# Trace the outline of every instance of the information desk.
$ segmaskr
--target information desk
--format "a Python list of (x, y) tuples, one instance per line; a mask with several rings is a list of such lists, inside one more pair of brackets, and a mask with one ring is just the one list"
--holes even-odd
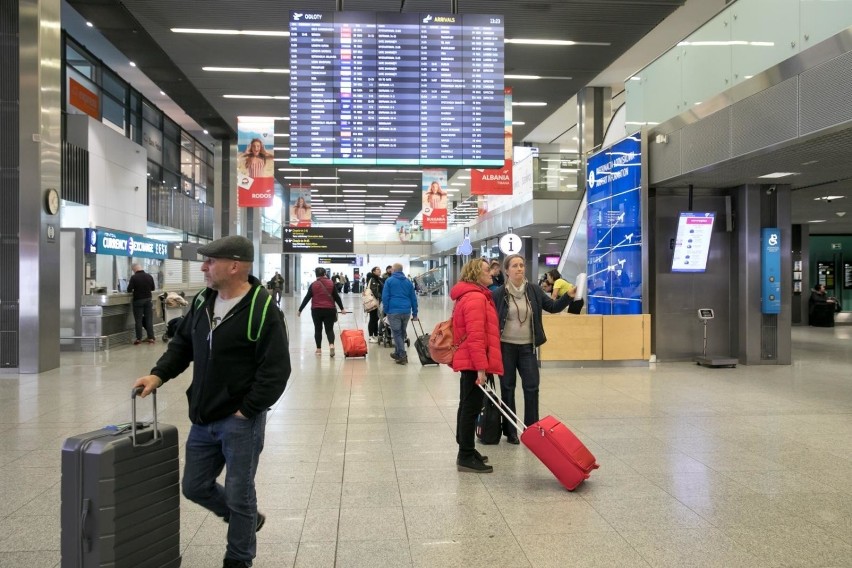
[(651, 355), (651, 316), (647, 314), (606, 316), (594, 315), (544, 314), (543, 319), (543, 327), (548, 340), (540, 349), (540, 360), (544, 362), (567, 361), (623, 361), (627, 360), (648, 361)]

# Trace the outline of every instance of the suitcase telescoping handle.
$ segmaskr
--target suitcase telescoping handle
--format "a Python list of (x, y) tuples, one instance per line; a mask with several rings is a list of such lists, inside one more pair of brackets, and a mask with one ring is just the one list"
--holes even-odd
[(486, 383), (479, 385), (479, 387), (497, 408), (506, 419), (516, 427), (518, 433), (523, 433), (526, 428), (525, 424), (517, 416), (499, 397), (492, 386), (492, 385), (487, 382)]
[[(415, 332), (415, 334), (418, 338), (426, 334), (425, 333), (422, 322), (419, 318), (415, 320), (416, 319), (411, 318), (412, 327), (413, 325)], [(419, 334), (417, 333), (417, 329), (419, 325)]]
[(153, 439), (145, 444), (137, 443), (136, 401), (137, 395), (142, 393), (143, 387), (139, 386), (132, 389), (131, 398), (131, 435), (133, 446), (147, 445), (157, 441), (161, 438), (158, 426), (157, 407), (157, 393), (156, 389), (152, 391), (153, 399)]

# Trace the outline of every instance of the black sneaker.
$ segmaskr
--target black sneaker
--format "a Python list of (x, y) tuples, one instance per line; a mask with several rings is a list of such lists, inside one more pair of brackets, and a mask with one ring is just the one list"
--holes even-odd
[(266, 520), (266, 516), (258, 511), (257, 515), (256, 528), (256, 532), (258, 532), (262, 529), (264, 525)]
[(398, 360), (399, 358), (399, 356), (394, 352), (393, 351), (390, 355), (391, 358), (395, 360)]
[(517, 434), (515, 433), (511, 433), (513, 434), (507, 434), (506, 438), (509, 444), (517, 445), (521, 444)]
[(400, 365), (407, 365), (408, 361), (407, 355), (406, 357), (396, 358), (396, 363)]
[(488, 463), (488, 456), (484, 456), (480, 454), (477, 450), (474, 450), (475, 455), (477, 459), (478, 459), (484, 463)]
[(225, 558), (223, 562), (223, 568), (249, 568), (249, 564), (235, 559)]
[(493, 467), (484, 463), (475, 456), (457, 459), (457, 470), (461, 472), (484, 473), (489, 473), (493, 472)]

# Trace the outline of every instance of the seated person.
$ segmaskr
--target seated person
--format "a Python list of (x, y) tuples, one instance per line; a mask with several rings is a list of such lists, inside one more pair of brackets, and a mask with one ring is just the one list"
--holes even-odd
[(830, 327), (834, 325), (834, 313), (839, 310), (839, 304), (835, 298), (827, 296), (825, 286), (819, 283), (812, 291), (809, 300), (809, 322), (811, 326), (826, 327)]

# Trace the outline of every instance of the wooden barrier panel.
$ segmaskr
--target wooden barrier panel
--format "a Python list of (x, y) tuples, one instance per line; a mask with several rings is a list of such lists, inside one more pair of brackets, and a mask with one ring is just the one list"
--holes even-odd
[(542, 361), (585, 360), (602, 360), (602, 324), (603, 316), (593, 315), (577, 315), (562, 313), (543, 316), (543, 323), (546, 336), (548, 340), (541, 348), (540, 356)]
[(651, 353), (651, 316), (647, 314), (606, 316), (594, 315), (575, 315), (563, 313), (543, 315), (544, 330), (548, 340), (540, 349), (540, 361), (544, 361), (649, 360)]

